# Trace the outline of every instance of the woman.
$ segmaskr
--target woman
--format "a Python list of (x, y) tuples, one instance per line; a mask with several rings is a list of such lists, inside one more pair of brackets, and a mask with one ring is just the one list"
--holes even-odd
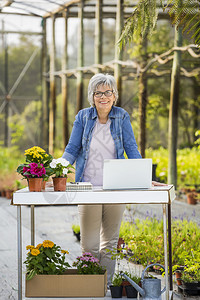
[[(88, 91), (88, 99), (91, 105), (90, 108), (83, 109), (77, 114), (72, 131), (70, 139), (63, 155), (72, 165), (76, 161), (76, 182), (85, 181), (90, 182), (96, 186), (101, 186), (103, 182), (103, 163), (104, 159), (124, 159), (124, 150), (129, 158), (142, 158), (138, 151), (130, 120), (129, 114), (124, 109), (115, 106), (118, 98), (117, 86), (114, 77), (108, 74), (105, 75), (100, 73), (93, 76), (89, 82)], [(106, 267), (108, 275), (108, 286), (110, 286), (115, 266), (115, 261), (111, 260), (110, 256), (105, 249), (112, 249), (117, 246), (120, 225), (125, 205), (79, 205), (78, 210), (79, 210), (81, 233), (81, 247), (83, 252), (90, 252), (95, 256), (99, 258), (101, 265)]]

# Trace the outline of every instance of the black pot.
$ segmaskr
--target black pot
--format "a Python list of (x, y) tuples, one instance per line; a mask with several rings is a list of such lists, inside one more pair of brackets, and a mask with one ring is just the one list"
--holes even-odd
[(127, 298), (137, 298), (137, 290), (132, 286), (130, 285), (126, 285), (128, 286), (125, 286)]
[(183, 285), (182, 285), (186, 294), (193, 296), (195, 296), (199, 295), (200, 290), (199, 288), (199, 284), (198, 282), (194, 282), (190, 283), (183, 282)]
[(80, 240), (80, 231), (79, 233), (75, 233), (73, 230), (73, 233), (76, 237), (79, 242)]
[(111, 297), (114, 298), (122, 298), (122, 294), (123, 286), (112, 286), (111, 284), (110, 288), (111, 292)]
[(192, 283), (183, 282), (183, 287), (188, 290), (197, 290), (199, 286), (199, 283), (197, 282), (190, 282)]

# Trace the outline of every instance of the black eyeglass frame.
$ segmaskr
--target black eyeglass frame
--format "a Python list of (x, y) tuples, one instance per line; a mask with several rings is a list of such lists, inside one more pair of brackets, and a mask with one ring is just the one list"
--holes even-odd
[[(105, 92), (97, 91), (92, 94), (97, 98), (101, 98), (103, 95), (103, 94), (107, 97), (111, 97), (113, 94), (113, 90), (106, 90)], [(106, 95), (107, 91), (108, 92), (112, 93), (110, 95)], [(100, 94), (100, 96), (96, 96), (96, 93)]]

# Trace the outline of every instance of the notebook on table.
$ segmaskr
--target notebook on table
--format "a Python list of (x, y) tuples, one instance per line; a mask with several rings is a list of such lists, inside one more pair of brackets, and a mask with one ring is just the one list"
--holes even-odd
[(103, 189), (107, 190), (112, 189), (117, 189), (115, 190), (124, 189), (146, 189), (152, 187), (152, 159), (104, 159), (103, 178)]

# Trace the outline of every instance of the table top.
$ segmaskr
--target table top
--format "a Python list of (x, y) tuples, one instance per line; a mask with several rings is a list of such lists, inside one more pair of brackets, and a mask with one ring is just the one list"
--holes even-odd
[(75, 191), (55, 192), (52, 187), (47, 187), (45, 191), (39, 192), (29, 192), (28, 188), (26, 188), (16, 191), (13, 195), (12, 205), (24, 205), (22, 206), (31, 205), (66, 205), (89, 204), (170, 204), (175, 198), (175, 190), (173, 185), (169, 185), (167, 186), (156, 186), (149, 189), (142, 189), (120, 190), (103, 190), (102, 187), (95, 187), (91, 190), (79, 191)]

